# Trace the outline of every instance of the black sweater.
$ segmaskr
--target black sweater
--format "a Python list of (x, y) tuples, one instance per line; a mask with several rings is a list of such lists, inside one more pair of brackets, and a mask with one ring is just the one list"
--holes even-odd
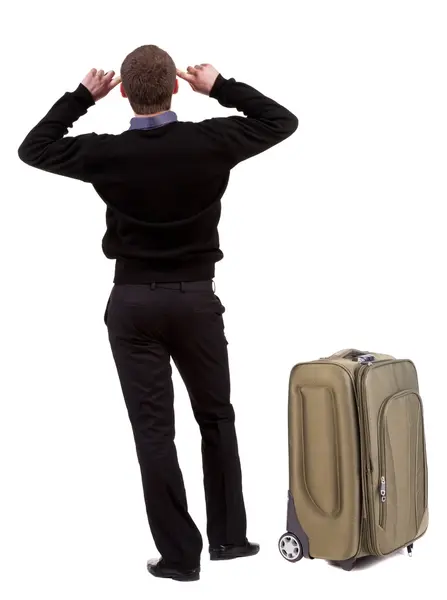
[(219, 75), (210, 95), (224, 107), (235, 108), (247, 115), (208, 119), (199, 123), (176, 122), (150, 130), (128, 130), (119, 135), (91, 134), (65, 138), (69, 128), (95, 104), (90, 92), (81, 84), (75, 92), (63, 95), (47, 114), (27, 136), (19, 148), (19, 158), (29, 165), (47, 171), (91, 183), (106, 205), (106, 231), (103, 241), (103, 251), (108, 258), (116, 259), (114, 283), (139, 283), (205, 280), (214, 277), (214, 264), (224, 256), (219, 248), (218, 225), (221, 213), (221, 199), (227, 186), (231, 169), (240, 162), (264, 151), (285, 139), (297, 129), (298, 120), (291, 112), (247, 85)]

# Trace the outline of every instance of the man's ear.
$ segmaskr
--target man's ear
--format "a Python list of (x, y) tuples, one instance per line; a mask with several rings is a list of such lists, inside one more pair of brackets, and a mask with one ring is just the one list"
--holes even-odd
[(120, 91), (123, 98), (127, 98), (127, 94), (124, 88), (124, 86), (122, 82), (120, 85)]
[(175, 83), (173, 93), (173, 94), (177, 94), (179, 90), (179, 82), (177, 78), (175, 81)]

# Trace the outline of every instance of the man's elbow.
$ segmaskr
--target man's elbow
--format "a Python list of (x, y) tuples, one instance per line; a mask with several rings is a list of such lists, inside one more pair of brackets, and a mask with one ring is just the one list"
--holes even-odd
[(288, 118), (287, 116), (286, 122), (285, 129), (287, 133), (287, 137), (293, 134), (297, 130), (299, 125), (299, 121), (297, 117), (292, 113), (289, 113)]
[(285, 110), (283, 114), (280, 119), (276, 122), (276, 133), (277, 141), (282, 141), (286, 139), (292, 135), (297, 129), (299, 124), (298, 118), (294, 114), (289, 111)]
[(41, 150), (41, 148), (33, 144), (31, 144), (26, 140), (24, 140), (18, 149), (18, 156), (21, 161), (29, 166), (40, 168), (42, 164), (44, 154)]
[(30, 166), (32, 166), (33, 161), (32, 156), (32, 154), (30, 153), (26, 143), (24, 142), (19, 146), (18, 151), (18, 156), (21, 161)]

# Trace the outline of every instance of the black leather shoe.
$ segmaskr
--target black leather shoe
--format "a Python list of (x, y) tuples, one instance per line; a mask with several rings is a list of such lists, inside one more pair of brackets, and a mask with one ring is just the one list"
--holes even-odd
[(179, 570), (169, 567), (164, 564), (163, 559), (152, 559), (147, 562), (147, 569), (150, 574), (156, 577), (163, 578), (167, 578), (183, 582), (198, 581), (200, 578), (200, 567), (190, 570)]
[(251, 543), (247, 541), (244, 545), (222, 545), (214, 548), (210, 547), (209, 549), (210, 555), (210, 560), (228, 560), (242, 557), (246, 557), (255, 555), (259, 552), (260, 548), (259, 544)]

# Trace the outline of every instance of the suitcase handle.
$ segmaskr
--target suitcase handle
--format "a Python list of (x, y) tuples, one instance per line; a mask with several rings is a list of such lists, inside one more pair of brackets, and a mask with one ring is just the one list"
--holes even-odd
[(329, 359), (331, 360), (339, 358), (354, 359), (359, 357), (360, 356), (371, 354), (369, 352), (357, 350), (358, 349), (345, 349), (338, 352), (337, 352), (330, 356)]

